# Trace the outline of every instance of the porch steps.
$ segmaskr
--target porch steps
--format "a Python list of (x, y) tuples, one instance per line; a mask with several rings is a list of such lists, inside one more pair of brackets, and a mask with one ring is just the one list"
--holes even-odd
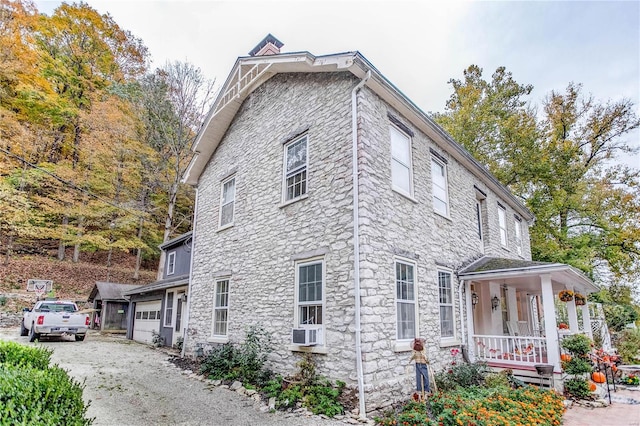
[(552, 382), (551, 377), (542, 377), (542, 381), (534, 366), (515, 366), (511, 364), (507, 364), (491, 362), (488, 365), (491, 371), (497, 373), (508, 369), (512, 370), (514, 377), (524, 382), (524, 383), (549, 389), (553, 386), (557, 388), (561, 382), (562, 378), (562, 373), (554, 373)]

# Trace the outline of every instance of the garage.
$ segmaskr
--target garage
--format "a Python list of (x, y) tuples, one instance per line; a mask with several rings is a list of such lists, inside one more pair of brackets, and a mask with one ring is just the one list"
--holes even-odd
[(161, 312), (161, 300), (145, 302), (138, 302), (136, 303), (133, 326), (133, 340), (145, 343), (152, 343), (153, 332), (159, 333)]

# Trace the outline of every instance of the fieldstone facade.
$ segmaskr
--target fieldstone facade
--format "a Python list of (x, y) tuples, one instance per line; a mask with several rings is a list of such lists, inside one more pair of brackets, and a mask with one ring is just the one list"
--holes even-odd
[[(313, 350), (320, 375), (345, 381), (350, 386), (357, 386), (355, 347), (351, 149), (351, 91), (359, 81), (351, 72), (282, 74), (270, 78), (246, 98), (199, 179), (187, 345), (187, 353), (208, 349), (228, 339), (212, 338), (215, 279), (229, 279), (228, 341), (242, 342), (248, 325), (261, 325), (271, 333), (277, 348), (270, 360), (272, 369), (283, 374), (294, 372), (302, 351)], [(451, 360), (450, 349), (464, 345), (461, 328), (460, 289), (455, 271), (483, 255), (530, 260), (528, 224), (522, 220), (522, 255), (515, 252), (514, 212), (508, 200), (501, 200), (479, 176), (470, 171), (366, 86), (358, 94), (358, 152), (360, 175), (361, 336), (367, 411), (382, 410), (398, 400), (406, 400), (414, 387), (414, 366), (409, 364), (410, 340), (397, 340), (395, 263), (397, 259), (415, 265), (418, 335), (427, 339), (427, 348), (434, 370), (444, 368)], [(295, 306), (296, 262), (321, 258), (324, 268), (323, 345), (305, 348), (290, 345)], [(301, 200), (283, 204), (283, 145), (302, 133), (308, 136), (308, 192)], [(395, 123), (411, 133), (413, 192), (411, 199), (391, 189), (390, 126)], [(452, 273), (455, 323), (454, 338), (441, 339), (438, 270)], [(447, 218), (434, 212), (430, 161), (434, 155), (446, 162), (449, 214)], [(235, 211), (233, 225), (219, 229), (222, 181), (235, 175)], [(501, 246), (497, 211), (499, 202), (506, 209), (510, 250)], [(476, 212), (477, 195), (481, 193), (484, 242), (479, 239)]]

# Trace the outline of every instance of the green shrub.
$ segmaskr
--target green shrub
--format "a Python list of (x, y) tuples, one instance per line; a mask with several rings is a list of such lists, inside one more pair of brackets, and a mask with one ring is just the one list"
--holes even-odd
[(3, 295), (1, 296), (0, 297), (0, 306), (5, 306), (7, 302), (7, 297)]
[(584, 399), (590, 397), (591, 393), (589, 388), (589, 384), (587, 380), (583, 378), (579, 377), (573, 377), (565, 380), (564, 385), (565, 393), (572, 397), (580, 399)]
[(447, 367), (449, 368), (434, 374), (436, 383), (438, 390), (445, 391), (453, 390), (459, 387), (466, 388), (479, 385), (483, 383), (489, 371), (487, 365), (483, 363), (461, 363)]
[(92, 425), (93, 419), (85, 418), (87, 409), (82, 399), (83, 386), (69, 377), (65, 371), (56, 366), (44, 369), (3, 365), (0, 368), (0, 424), (5, 425), (27, 424), (42, 425)]
[(575, 357), (583, 357), (587, 355), (590, 351), (592, 342), (590, 338), (584, 335), (580, 334), (570, 336), (566, 337), (562, 340), (561, 346), (569, 352)]
[(46, 348), (30, 346), (25, 346), (14, 342), (0, 341), (0, 365), (20, 367), (30, 367), (43, 370), (48, 368), (52, 351)]
[(387, 426), (403, 425), (404, 426), (413, 426), (424, 425), (429, 426), (437, 424), (429, 420), (427, 406), (423, 403), (411, 401), (401, 407), (398, 411), (389, 410), (384, 413), (383, 417), (375, 417), (374, 420), (378, 425)]
[(618, 352), (622, 359), (622, 362), (626, 364), (636, 364), (640, 362), (640, 329), (626, 329), (621, 334), (616, 345)]
[(486, 375), (485, 380), (485, 386), (489, 388), (510, 388), (510, 384), (509, 379), (507, 375), (502, 373), (491, 373)]
[(340, 394), (345, 386), (345, 382), (338, 382), (336, 388), (327, 379), (317, 384), (306, 390), (306, 394), (304, 400), (304, 404), (309, 410), (315, 414), (323, 414), (330, 417), (343, 413), (343, 408), (339, 401)]
[(281, 393), (282, 389), (282, 383), (283, 379), (281, 375), (277, 375), (276, 377), (270, 380), (262, 387), (262, 391), (269, 397), (277, 397)]
[(302, 389), (299, 384), (289, 386), (281, 392), (276, 401), (276, 406), (279, 408), (291, 408), (295, 406), (297, 402), (302, 400), (303, 396)]
[(261, 387), (265, 385), (272, 378), (272, 373), (264, 367), (268, 355), (272, 350), (271, 335), (258, 326), (252, 326), (247, 330), (245, 341), (239, 345), (228, 343), (215, 347), (206, 357), (201, 366), (200, 372), (212, 379), (232, 381), (236, 380)]
[(562, 367), (565, 373), (572, 375), (576, 375), (586, 373), (593, 371), (592, 363), (583, 358), (575, 357), (567, 361), (562, 361)]

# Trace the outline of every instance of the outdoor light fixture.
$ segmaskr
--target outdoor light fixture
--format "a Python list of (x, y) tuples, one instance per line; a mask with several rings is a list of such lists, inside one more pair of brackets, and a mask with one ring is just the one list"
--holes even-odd
[(497, 296), (494, 295), (491, 301), (492, 310), (496, 310), (499, 306), (500, 305), (500, 301)]
[(479, 301), (479, 298), (476, 292), (472, 292), (471, 299), (472, 305), (474, 309), (475, 307)]

